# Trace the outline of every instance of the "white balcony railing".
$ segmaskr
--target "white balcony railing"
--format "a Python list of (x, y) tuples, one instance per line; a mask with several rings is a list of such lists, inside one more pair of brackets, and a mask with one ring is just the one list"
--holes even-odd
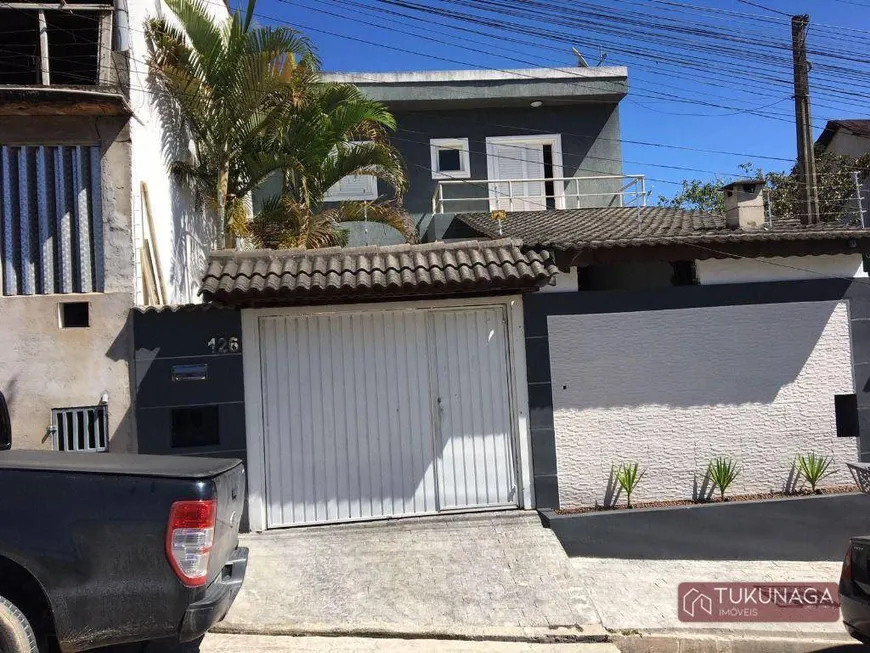
[(603, 175), (589, 176), (547, 178), (475, 180), (461, 179), (439, 180), (432, 198), (432, 210), (434, 214), (499, 210), (514, 211), (564, 210), (569, 209), (620, 206), (646, 206), (648, 196), (643, 175)]

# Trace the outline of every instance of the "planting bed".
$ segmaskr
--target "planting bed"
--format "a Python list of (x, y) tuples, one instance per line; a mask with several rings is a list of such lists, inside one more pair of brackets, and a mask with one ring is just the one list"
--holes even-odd
[(683, 502), (661, 506), (638, 505), (632, 509), (587, 510), (583, 512), (565, 512), (542, 511), (543, 519), (558, 537), (568, 555), (610, 558), (678, 560), (754, 560), (839, 561), (843, 559), (850, 536), (870, 534), (870, 496), (859, 493), (832, 493), (830, 488), (826, 494), (745, 498), (705, 503)]

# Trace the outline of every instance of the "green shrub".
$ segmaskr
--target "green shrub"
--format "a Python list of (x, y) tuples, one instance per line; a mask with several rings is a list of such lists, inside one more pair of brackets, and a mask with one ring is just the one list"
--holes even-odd
[(638, 463), (623, 463), (616, 469), (615, 474), (617, 480), (620, 486), (626, 494), (627, 500), (627, 507), (631, 509), (631, 498), (632, 494), (645, 474), (645, 470), (640, 469)]
[(833, 462), (833, 458), (829, 456), (819, 456), (814, 453), (810, 453), (806, 455), (802, 454), (798, 455), (798, 469), (799, 473), (810, 485), (812, 492), (815, 493), (817, 485), (824, 478), (831, 475), (834, 470), (830, 468)]
[(718, 457), (709, 462), (708, 466), (707, 475), (715, 488), (719, 488), (720, 498), (723, 502), (727, 488), (732, 485), (734, 481), (740, 473), (740, 470), (732, 458)]

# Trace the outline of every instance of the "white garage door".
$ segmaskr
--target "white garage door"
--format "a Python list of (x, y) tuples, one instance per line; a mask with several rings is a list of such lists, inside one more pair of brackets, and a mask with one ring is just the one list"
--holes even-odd
[(446, 509), (516, 505), (517, 497), (509, 392), (505, 318), (500, 306), (462, 310), (410, 310), (343, 312), (330, 314), (265, 316), (259, 318), (265, 444), (267, 519), (269, 527), (428, 513)]

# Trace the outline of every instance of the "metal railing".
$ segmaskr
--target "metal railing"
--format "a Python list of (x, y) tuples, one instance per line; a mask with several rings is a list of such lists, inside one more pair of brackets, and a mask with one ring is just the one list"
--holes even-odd
[[(459, 210), (467, 211), (494, 210), (519, 211), (553, 210), (613, 206), (647, 206), (647, 195), (644, 175), (601, 175), (597, 176), (473, 180), (463, 179), (448, 179), (438, 181), (432, 200), (432, 214), (453, 213)], [(478, 194), (454, 196), (444, 190), (456, 186), (469, 187), (479, 190)], [(605, 186), (613, 181), (613, 189), (582, 192), (581, 184), (588, 183), (598, 187)], [(459, 207), (463, 203), (470, 206)], [(600, 202), (595, 198), (604, 198)]]

